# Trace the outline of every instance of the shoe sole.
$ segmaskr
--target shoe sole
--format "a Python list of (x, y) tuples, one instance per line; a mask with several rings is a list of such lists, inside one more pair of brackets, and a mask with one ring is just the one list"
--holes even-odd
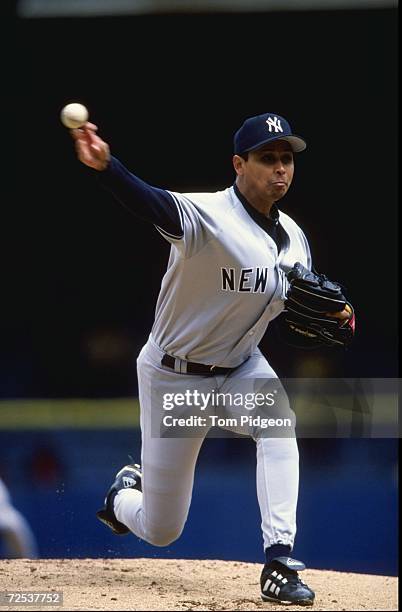
[[(118, 525), (109, 519), (109, 514), (105, 508), (96, 512), (97, 518), (110, 529), (116, 535), (126, 535), (131, 532), (126, 526), (120, 523)], [(141, 485), (142, 474), (139, 464), (125, 465), (115, 476), (115, 484), (118, 478), (125, 472), (132, 472), (135, 480), (135, 487), (125, 487), (128, 488), (137, 488), (137, 481), (139, 480)], [(105, 507), (107, 504), (107, 496), (105, 500)], [(141, 490), (141, 487), (136, 490)], [(112, 490), (111, 488), (109, 494)]]
[(125, 535), (129, 533), (129, 529), (122, 525), (122, 528), (116, 527), (109, 519), (106, 511), (104, 510), (100, 510), (96, 512), (96, 514), (97, 518), (108, 527), (110, 528), (115, 535)]
[(278, 603), (284, 605), (293, 605), (308, 606), (312, 606), (314, 602), (314, 600), (308, 599), (301, 600), (291, 601), (280, 600), (280, 599), (267, 596), (263, 594), (261, 594), (261, 598), (263, 601), (270, 602)]

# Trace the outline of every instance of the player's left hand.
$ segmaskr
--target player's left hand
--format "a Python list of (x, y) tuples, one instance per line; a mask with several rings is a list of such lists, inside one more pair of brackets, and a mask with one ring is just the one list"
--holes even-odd
[(287, 328), (295, 338), (300, 340), (300, 346), (322, 345), (347, 347), (353, 339), (355, 328), (355, 320), (354, 309), (343, 294), (341, 286), (337, 283), (330, 281), (325, 275), (312, 272), (297, 262), (287, 275), (289, 283), (289, 288), (286, 295), (284, 320)]
[(340, 320), (351, 319), (353, 315), (353, 311), (352, 307), (348, 304), (346, 304), (344, 309), (343, 310), (339, 312), (331, 313), (330, 312), (324, 313), (328, 316), (332, 316), (332, 317), (340, 319)]

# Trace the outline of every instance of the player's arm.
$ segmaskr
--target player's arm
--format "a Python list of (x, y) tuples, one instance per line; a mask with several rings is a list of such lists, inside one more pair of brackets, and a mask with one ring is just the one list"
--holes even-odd
[(91, 123), (86, 123), (82, 128), (71, 130), (79, 160), (87, 166), (99, 172), (99, 179), (103, 187), (109, 190), (122, 205), (139, 218), (150, 222), (162, 229), (172, 237), (179, 238), (183, 236), (183, 227), (179, 208), (168, 191), (151, 186), (127, 170), (121, 162), (111, 155), (108, 144), (96, 134), (97, 126)]

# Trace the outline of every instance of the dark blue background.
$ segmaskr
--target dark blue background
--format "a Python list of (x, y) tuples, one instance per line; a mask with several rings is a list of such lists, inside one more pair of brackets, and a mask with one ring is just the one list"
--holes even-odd
[[(87, 431), (21, 432), (0, 433), (0, 464), (16, 505), (27, 517), (37, 537), (41, 557), (124, 557), (211, 558), (263, 562), (263, 550), (255, 483), (255, 445), (250, 439), (207, 439), (202, 447), (197, 466), (192, 503), (187, 524), (181, 538), (167, 548), (154, 547), (130, 535), (123, 537), (115, 536), (94, 517), (116, 472), (127, 461), (129, 452), (137, 461), (140, 457), (139, 431)], [(298, 512), (298, 531), (293, 555), (302, 559), (311, 567), (379, 574), (396, 575), (398, 511), (396, 477), (397, 441), (390, 439), (300, 439), (299, 443), (301, 472)]]

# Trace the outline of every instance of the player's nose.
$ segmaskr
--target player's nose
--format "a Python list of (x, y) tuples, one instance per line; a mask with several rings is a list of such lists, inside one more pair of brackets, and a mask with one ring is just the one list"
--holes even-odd
[(275, 172), (284, 173), (286, 170), (285, 166), (280, 156), (278, 155), (275, 160), (274, 164), (274, 168)]
[(286, 170), (285, 166), (284, 165), (280, 159), (276, 164), (275, 166), (275, 170), (277, 173), (282, 175), (285, 174)]

